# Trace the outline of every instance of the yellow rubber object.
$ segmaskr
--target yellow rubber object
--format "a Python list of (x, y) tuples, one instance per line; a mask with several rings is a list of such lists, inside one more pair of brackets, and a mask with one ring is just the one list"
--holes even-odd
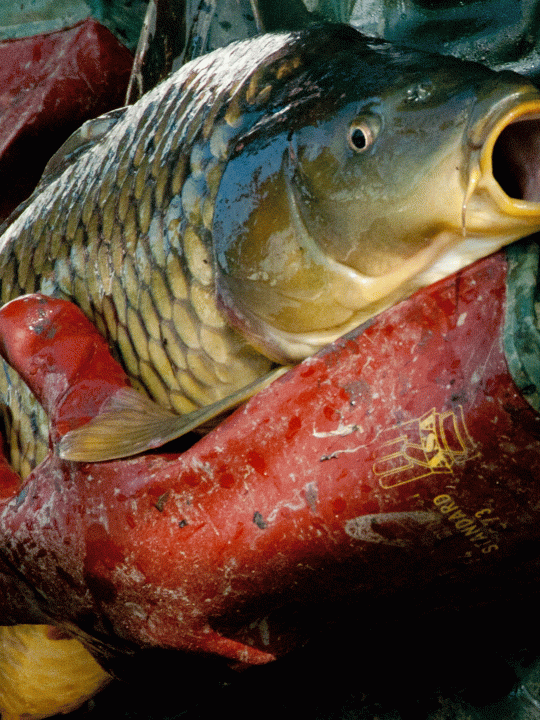
[(51, 639), (51, 625), (17, 625), (13, 626), (0, 626), (0, 712), (2, 720), (35, 720), (74, 710), (91, 697), (109, 681), (110, 677), (77, 639)]

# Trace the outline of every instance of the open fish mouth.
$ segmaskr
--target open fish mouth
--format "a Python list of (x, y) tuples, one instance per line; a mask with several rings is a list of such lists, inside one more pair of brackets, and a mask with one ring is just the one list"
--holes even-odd
[(492, 170), (493, 176), (505, 194), (514, 200), (530, 203), (540, 203), (540, 108), (538, 113), (517, 117), (504, 126), (495, 139), (492, 151)]
[(495, 123), (482, 147), (479, 163), (480, 173), (491, 194), (501, 209), (511, 215), (524, 217), (528, 215), (538, 218), (540, 198), (540, 100), (535, 99), (518, 105), (513, 108)]

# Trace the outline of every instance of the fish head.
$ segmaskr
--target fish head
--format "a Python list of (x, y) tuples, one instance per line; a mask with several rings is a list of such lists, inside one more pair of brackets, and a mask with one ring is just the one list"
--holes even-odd
[(260, 351), (280, 362), (302, 359), (411, 293), (540, 228), (540, 92), (524, 78), (510, 73), (496, 73), (475, 63), (399, 49), (361, 36), (337, 53), (322, 47), (317, 58), (298, 62), (298, 73), (277, 95), (266, 116), (240, 138), (223, 174), (215, 205), (213, 232), (219, 301), (232, 323), (238, 327)]

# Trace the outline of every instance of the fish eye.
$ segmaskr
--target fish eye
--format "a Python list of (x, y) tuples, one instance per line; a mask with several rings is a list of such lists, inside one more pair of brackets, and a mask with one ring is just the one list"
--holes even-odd
[(371, 126), (365, 121), (355, 121), (350, 125), (348, 132), (348, 144), (353, 151), (357, 153), (363, 153), (373, 144), (376, 134)]

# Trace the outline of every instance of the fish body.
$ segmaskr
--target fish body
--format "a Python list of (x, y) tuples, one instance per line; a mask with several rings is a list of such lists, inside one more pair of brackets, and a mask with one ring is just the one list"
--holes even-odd
[[(136, 386), (170, 414), (184, 416), (221, 403), (252, 382), (254, 391), (275, 365), (299, 361), (413, 291), (540, 228), (540, 192), (536, 175), (540, 134), (540, 93), (526, 80), (510, 73), (496, 73), (479, 65), (403, 49), (365, 37), (344, 25), (265, 35), (230, 45), (189, 63), (134, 104), (85, 124), (51, 160), (35, 193), (8, 221), (0, 238), (0, 301), (36, 291), (73, 300), (100, 329)], [(0, 386), (5, 402), (12, 463), (24, 476), (48, 449), (35, 430), (47, 422), (6, 364)], [(63, 456), (81, 459), (71, 447)]]

